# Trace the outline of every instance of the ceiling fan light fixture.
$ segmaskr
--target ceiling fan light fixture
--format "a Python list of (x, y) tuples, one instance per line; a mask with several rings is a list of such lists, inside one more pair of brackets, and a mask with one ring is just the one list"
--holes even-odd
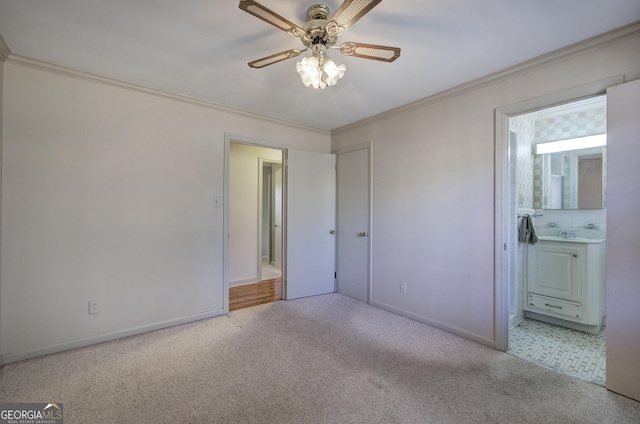
[(312, 56), (304, 58), (296, 64), (296, 68), (302, 80), (303, 84), (307, 87), (311, 86), (315, 89), (323, 89), (329, 86), (335, 85), (344, 75), (347, 67), (343, 64), (338, 66), (331, 59), (326, 56), (324, 46), (320, 45), (314, 45)]
[(326, 49), (338, 49), (340, 53), (347, 56), (389, 62), (394, 62), (400, 55), (400, 48), (351, 42), (346, 42), (336, 46), (339, 36), (383, 0), (343, 0), (337, 11), (330, 18), (331, 10), (326, 4), (314, 4), (308, 10), (309, 20), (301, 27), (291, 22), (254, 0), (240, 0), (239, 5), (240, 9), (300, 39), (305, 49), (290, 49), (247, 63), (252, 68), (262, 68), (298, 56), (302, 53), (311, 50), (312, 55), (298, 62), (296, 68), (305, 86), (320, 89), (335, 85), (344, 75), (346, 69), (345, 65), (337, 65), (326, 56)]

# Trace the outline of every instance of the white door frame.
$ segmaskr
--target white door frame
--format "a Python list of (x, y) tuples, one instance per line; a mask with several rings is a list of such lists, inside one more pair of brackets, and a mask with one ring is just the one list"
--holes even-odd
[(508, 210), (509, 188), (509, 132), (508, 123), (509, 117), (546, 108), (551, 106), (592, 96), (605, 94), (608, 87), (622, 84), (624, 79), (623, 75), (619, 75), (569, 89), (497, 108), (495, 112), (495, 217), (494, 262), (495, 276), (494, 295), (495, 315), (494, 319), (495, 345), (496, 350), (506, 351), (508, 347), (509, 314), (508, 305), (508, 275), (508, 257), (509, 250), (518, 248), (508, 242), (508, 229), (509, 221)]
[[(229, 312), (229, 238), (230, 234), (229, 225), (229, 183), (230, 161), (230, 149), (231, 143), (243, 144), (283, 151), (283, 161), (286, 161), (287, 151), (291, 146), (281, 143), (234, 134), (225, 133), (224, 152), (224, 172), (223, 213), (223, 301), (224, 314)], [(286, 206), (287, 199), (286, 178), (286, 167), (283, 165), (283, 202), (282, 231), (283, 235), (282, 248), (282, 273), (283, 295), (284, 293), (284, 282), (286, 279)], [(261, 216), (257, 219), (261, 222)]]

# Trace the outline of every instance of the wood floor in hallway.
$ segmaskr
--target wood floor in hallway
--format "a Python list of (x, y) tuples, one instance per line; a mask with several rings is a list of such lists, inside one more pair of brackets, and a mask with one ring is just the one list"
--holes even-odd
[(229, 311), (237, 310), (249, 307), (281, 300), (282, 298), (282, 285), (281, 278), (276, 278), (255, 283), (232, 287), (229, 290)]

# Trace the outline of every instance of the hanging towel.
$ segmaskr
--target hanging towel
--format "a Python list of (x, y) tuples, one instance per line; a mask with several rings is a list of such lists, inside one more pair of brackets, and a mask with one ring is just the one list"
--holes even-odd
[(526, 214), (522, 216), (519, 231), (519, 241), (523, 243), (534, 244), (538, 243), (538, 238), (536, 234), (535, 228), (533, 224), (533, 219), (530, 215)]

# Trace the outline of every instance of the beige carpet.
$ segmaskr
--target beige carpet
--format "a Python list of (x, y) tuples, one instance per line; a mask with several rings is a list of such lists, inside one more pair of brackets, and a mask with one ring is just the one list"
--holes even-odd
[(4, 366), (0, 370), (0, 402), (63, 402), (66, 423), (472, 423), (640, 423), (640, 403), (610, 392), (600, 386), (566, 376), (335, 293), (292, 301), (284, 301), (237, 311), (225, 316)]

